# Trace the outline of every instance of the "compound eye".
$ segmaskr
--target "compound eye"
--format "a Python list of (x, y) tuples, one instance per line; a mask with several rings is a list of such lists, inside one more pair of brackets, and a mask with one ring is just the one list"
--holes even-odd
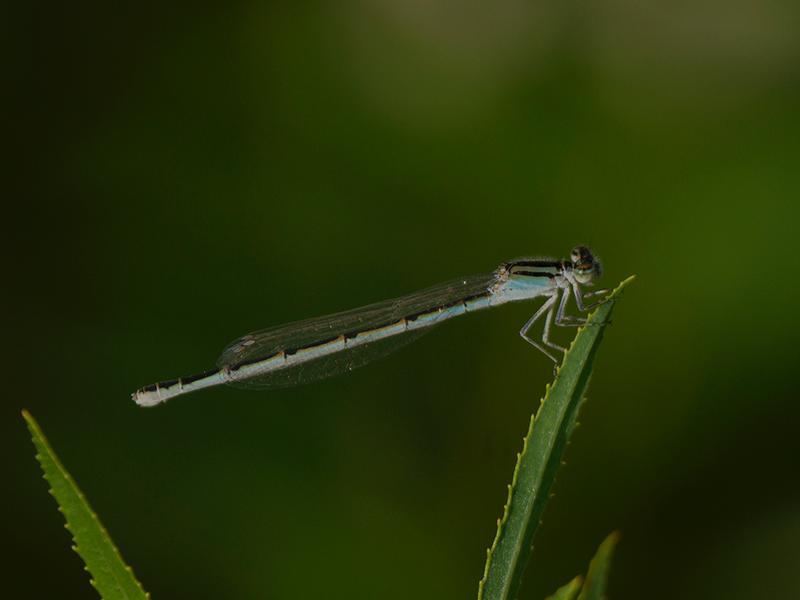
[(578, 265), (586, 265), (588, 262), (589, 266), (593, 261), (593, 258), (591, 252), (587, 247), (583, 246), (577, 246), (572, 250), (571, 257), (573, 264)]

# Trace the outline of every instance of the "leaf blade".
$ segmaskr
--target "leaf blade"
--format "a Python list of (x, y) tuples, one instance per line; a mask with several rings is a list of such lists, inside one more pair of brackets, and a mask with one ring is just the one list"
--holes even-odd
[(83, 560), (92, 577), (90, 582), (105, 600), (147, 600), (149, 596), (134, 576), (131, 568), (125, 564), (118, 550), (86, 499), (51, 447), (35, 419), (26, 411), (22, 411), (22, 415), (25, 420), (37, 452), (36, 458), (50, 487), (50, 492), (57, 501), (60, 511), (66, 519), (66, 527), (72, 535), (74, 543), (73, 548)]
[(580, 592), (583, 581), (583, 577), (579, 575), (556, 591), (553, 595), (549, 596), (546, 600), (575, 600)]
[(584, 585), (577, 600), (603, 600), (605, 595), (611, 558), (615, 547), (619, 539), (619, 532), (613, 532), (602, 542), (595, 555), (591, 560)]
[(533, 536), (538, 526), (567, 443), (576, 422), (578, 412), (587, 387), (595, 356), (616, 301), (624, 287), (634, 280), (632, 276), (620, 283), (608, 297), (608, 301), (598, 307), (588, 318), (587, 325), (580, 329), (566, 354), (552, 387), (548, 384), (539, 409), (531, 419), (527, 434), (523, 440), (523, 450), (519, 453), (502, 518), (498, 522), (498, 529), (491, 548), (487, 552), (487, 560), (478, 593), (478, 600), (507, 600), (516, 597), (532, 547)]

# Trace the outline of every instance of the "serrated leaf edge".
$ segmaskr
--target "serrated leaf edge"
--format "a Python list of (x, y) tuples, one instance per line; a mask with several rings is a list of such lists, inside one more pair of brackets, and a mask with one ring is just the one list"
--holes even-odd
[[(132, 568), (125, 563), (118, 549), (97, 515), (91, 507), (85, 496), (53, 450), (37, 422), (27, 410), (22, 410), (22, 415), (25, 420), (33, 441), (36, 451), (35, 457), (43, 473), (42, 478), (48, 483), (48, 493), (56, 500), (58, 511), (64, 516), (65, 522), (64, 526), (70, 533), (72, 543), (71, 547), (80, 557), (84, 563), (84, 570), (90, 574), (90, 584), (102, 595), (87, 562), (87, 559), (82, 550), (69, 523), (67, 516), (57, 498), (52, 483), (48, 478), (42, 453), (45, 452), (60, 474), (83, 504), (92, 520), (104, 537), (115, 555), (141, 592), (144, 598), (150, 599), (150, 594), (144, 590), (140, 582), (136, 578)], [(120, 598), (125, 594), (123, 587), (109, 569), (120, 591)]]
[[(483, 574), (479, 583), (478, 600), (482, 600), (484, 590), (494, 553), (502, 536), (504, 526), (508, 520), (510, 505), (517, 482), (522, 459), (525, 455), (528, 448), (529, 441), (533, 435), (536, 418), (550, 395), (550, 392), (575, 344), (579, 334), (585, 327), (581, 327), (573, 338), (565, 354), (561, 364), (557, 368), (553, 383), (546, 383), (545, 393), (540, 402), (535, 414), (531, 415), (528, 432), (523, 438), (522, 451), (517, 453), (517, 458), (511, 482), (508, 486), (508, 493), (502, 516), (497, 522), (497, 530), (491, 546), (487, 550), (487, 556)], [(631, 275), (619, 284), (605, 300), (609, 301), (616, 301), (622, 291), (637, 276)], [(596, 309), (590, 315), (590, 320), (598, 310)], [(581, 404), (586, 400), (582, 398)]]

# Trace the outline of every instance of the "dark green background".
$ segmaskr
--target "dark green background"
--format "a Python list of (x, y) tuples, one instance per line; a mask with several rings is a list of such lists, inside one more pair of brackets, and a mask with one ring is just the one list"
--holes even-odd
[(800, 185), (800, 10), (796, 2), (549, 3), (382, 0), (277, 6), (231, 2), (224, 8), (85, 5), (15, 14), (6, 22), (11, 165), (7, 188), (7, 352), (2, 427), (7, 486), (2, 496), (4, 598), (95, 598), (38, 471), (19, 409), (31, 409), (153, 598), (473, 598), (523, 435), (552, 367), (516, 334), (535, 306), (520, 304), (449, 323), (396, 355), (347, 376), (277, 393), (211, 389), (151, 410), (137, 409), (128, 396), (140, 385), (209, 368), (226, 342), (249, 330), (353, 307), (405, 293), (457, 276), (490, 270), (503, 260), (526, 254), (564, 256), (575, 243), (590, 243), (606, 263), (605, 285), (639, 274), (618, 306), (599, 355), (589, 397), (543, 523), (520, 599), (540, 599), (586, 567), (595, 546), (614, 528), (623, 532), (609, 587), (613, 599), (800, 598), (800, 404), (797, 389), (797, 204)]

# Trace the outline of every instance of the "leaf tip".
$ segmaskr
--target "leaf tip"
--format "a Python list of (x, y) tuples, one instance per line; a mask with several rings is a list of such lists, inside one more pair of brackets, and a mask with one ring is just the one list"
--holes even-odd
[(27, 409), (21, 409), (21, 415), (28, 427), (32, 434), (39, 428), (37, 423), (31, 414)]
[(607, 547), (614, 547), (619, 541), (621, 537), (621, 533), (618, 529), (609, 534), (606, 538), (603, 543), (607, 545)]
[(620, 282), (616, 288), (612, 291), (611, 297), (617, 296), (623, 289), (637, 278), (637, 274), (632, 274)]

